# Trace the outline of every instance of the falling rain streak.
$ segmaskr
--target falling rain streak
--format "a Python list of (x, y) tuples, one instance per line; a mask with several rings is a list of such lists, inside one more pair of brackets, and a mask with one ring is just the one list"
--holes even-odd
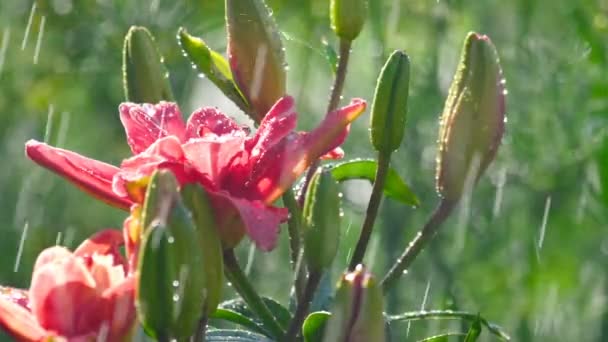
[(550, 196), (546, 198), (544, 210), (540, 231), (539, 238), (537, 247), (539, 252), (542, 247), (544, 242), (544, 241), (548, 217), (551, 206), (551, 196)]
[(25, 31), (23, 40), (22, 41), (21, 48), (22, 52), (26, 48), (28, 40), (29, 35), (31, 28), (36, 8), (36, 3), (35, 1), (32, 5), (30, 13)]
[(2, 36), (2, 40), (0, 43), (0, 75), (1, 75), (5, 61), (6, 54), (10, 37), (10, 28), (6, 27), (3, 32)]
[(42, 40), (44, 32), (46, 17), (42, 15), (40, 22), (40, 24), (36, 43), (35, 50), (33, 58), (33, 63), (36, 64), (38, 63), (38, 59), (39, 57)]
[(26, 221), (24, 225), (17, 253), (13, 271), (17, 273), (20, 265), (21, 258), (23, 251), (25, 241), (27, 236), (28, 230), (29, 225), (27, 221)]

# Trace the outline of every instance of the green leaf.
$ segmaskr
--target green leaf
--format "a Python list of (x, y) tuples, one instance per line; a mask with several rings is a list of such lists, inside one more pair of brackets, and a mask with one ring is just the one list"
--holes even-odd
[(233, 310), (218, 308), (215, 312), (211, 314), (209, 318), (227, 321), (236, 324), (240, 325), (249, 329), (255, 332), (263, 334), (271, 338), (271, 336), (261, 325), (253, 320), (253, 319)]
[[(337, 164), (331, 169), (332, 174), (336, 180), (341, 181), (356, 179), (365, 179), (374, 182), (378, 163), (374, 160), (353, 160)], [(384, 187), (384, 194), (389, 197), (402, 203), (417, 207), (420, 203), (417, 197), (406, 183), (401, 178), (394, 168), (389, 168)]]
[(323, 337), (324, 328), (331, 314), (328, 312), (322, 311), (311, 313), (305, 320), (302, 327), (302, 331), (305, 342), (312, 342), (321, 341)]
[(209, 48), (202, 39), (189, 35), (184, 28), (180, 28), (178, 32), (178, 41), (184, 53), (191, 63), (212, 82), (230, 99), (242, 110), (246, 113), (250, 113), (251, 109), (249, 105), (238, 88), (235, 82), (227, 60), (219, 53)]
[(243, 330), (216, 329), (218, 330), (209, 330), (206, 335), (206, 341), (209, 342), (267, 342), (272, 342), (272, 340), (262, 335)]
[(448, 342), (450, 341), (450, 337), (464, 337), (465, 335), (466, 334), (458, 333), (445, 333), (443, 334), (437, 335), (422, 339), (423, 340), (418, 340), (418, 342)]
[[(262, 297), (262, 299), (268, 308), (274, 315), (277, 321), (282, 328), (287, 329), (291, 320), (292, 316), (288, 309), (276, 301), (270, 298)], [(229, 300), (219, 304), (219, 308), (230, 310), (238, 313), (250, 319), (259, 325), (262, 326), (264, 325), (258, 320), (256, 315), (248, 308), (246, 304), (241, 298), (236, 298), (238, 299)], [(266, 330), (271, 331), (271, 330), (265, 327)]]
[(482, 330), (481, 323), (481, 319), (478, 315), (478, 317), (472, 324), (464, 340), (464, 342), (473, 342), (477, 341), (480, 335)]

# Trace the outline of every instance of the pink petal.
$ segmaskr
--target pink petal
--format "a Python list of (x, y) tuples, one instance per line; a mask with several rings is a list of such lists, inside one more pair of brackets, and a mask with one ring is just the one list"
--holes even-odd
[(58, 334), (66, 337), (83, 335), (98, 330), (105, 313), (105, 305), (94, 286), (94, 282), (82, 261), (74, 256), (69, 256), (41, 266), (34, 272), (30, 289), (30, 304), (32, 312), (41, 326)]
[(157, 140), (163, 137), (171, 135), (176, 136), (180, 142), (185, 140), (185, 125), (181, 116), (181, 112), (175, 103), (161, 101), (157, 104), (145, 104), (123, 103), (119, 106), (120, 118), (126, 132), (128, 142), (134, 155), (144, 151)]
[(59, 246), (47, 248), (40, 253), (37, 258), (34, 267), (34, 272), (35, 272), (42, 267), (53, 263), (58, 262), (66, 258), (73, 258), (73, 253), (66, 248)]
[(136, 314), (134, 305), (135, 279), (134, 277), (128, 277), (126, 280), (114, 287), (104, 291), (103, 296), (108, 302), (109, 304), (107, 319), (103, 324), (107, 324), (109, 331), (108, 341), (121, 340), (129, 333), (134, 323)]
[(5, 300), (17, 304), (26, 309), (29, 310), (29, 296), (27, 290), (22, 289), (3, 286), (0, 286), (0, 300)]
[[(244, 229), (247, 234), (256, 245), (259, 248), (265, 251), (271, 250), (275, 247), (279, 231), (279, 227), (280, 223), (286, 221), (288, 217), (288, 210), (284, 208), (279, 208), (268, 206), (260, 201), (253, 201), (232, 197), (224, 192), (219, 193), (212, 193), (214, 196), (214, 205), (220, 209), (215, 211), (222, 214), (218, 218), (218, 222), (221, 236), (224, 237), (227, 231), (234, 232)], [(236, 220), (231, 216), (236, 214)]]
[(120, 230), (110, 229), (106, 229), (96, 233), (85, 241), (75, 250), (74, 255), (80, 257), (88, 256), (94, 253), (101, 254), (111, 254), (124, 244), (123, 235)]
[(34, 316), (24, 308), (17, 304), (0, 298), (0, 326), (3, 328), (19, 341), (41, 341), (45, 336), (49, 335), (37, 322)]
[(92, 159), (87, 158), (73, 152), (62, 149), (52, 147), (46, 144), (33, 140), (26, 142), (26, 153), (28, 157), (38, 164), (58, 174), (93, 196), (111, 205), (125, 210), (129, 208), (132, 202), (124, 196), (119, 196), (113, 193), (112, 188), (112, 181), (113, 177), (120, 169), (114, 166)]
[(128, 266), (126, 260), (120, 252), (120, 248), (124, 243), (123, 232), (115, 229), (105, 229), (95, 234), (86, 240), (74, 251), (74, 256), (86, 258), (91, 257), (94, 253), (102, 255), (112, 255), (115, 266), (119, 265), (123, 266), (123, 270), (126, 271)]
[(205, 175), (212, 183), (221, 186), (231, 166), (240, 164), (244, 151), (243, 152), (244, 137), (237, 137), (230, 135), (226, 136), (221, 136), (214, 139), (207, 138), (191, 139), (183, 147), (186, 158), (189, 162), (201, 175)]
[(342, 144), (348, 133), (349, 124), (365, 111), (366, 102), (355, 98), (350, 105), (328, 114), (318, 127), (309, 133), (292, 133), (283, 138), (280, 142), (264, 152), (258, 160), (254, 160), (251, 175), (252, 191), (257, 192), (258, 196), (266, 203), (272, 203), (317, 159), (329, 152), (331, 157), (335, 148)]
[(290, 96), (285, 96), (278, 100), (275, 105), (271, 108), (262, 121), (259, 128), (253, 138), (247, 143), (252, 152), (251, 153), (253, 158), (264, 153), (275, 145), (295, 129), (297, 121), (297, 115), (293, 98)]
[(115, 176), (112, 183), (112, 188), (115, 193), (121, 196), (128, 196), (128, 192), (125, 183), (139, 180), (150, 175), (157, 169), (169, 169), (174, 173), (180, 184), (192, 182), (196, 182), (200, 176), (194, 168), (190, 166), (184, 154), (181, 143), (173, 136), (169, 136), (161, 139), (152, 144), (147, 150), (141, 153), (123, 161), (121, 165), (121, 169)]
[(186, 126), (186, 139), (206, 137), (209, 134), (213, 134), (218, 136), (223, 135), (245, 136), (246, 132), (233, 120), (222, 113), (216, 108), (210, 107), (206, 107), (198, 110), (191, 114)]

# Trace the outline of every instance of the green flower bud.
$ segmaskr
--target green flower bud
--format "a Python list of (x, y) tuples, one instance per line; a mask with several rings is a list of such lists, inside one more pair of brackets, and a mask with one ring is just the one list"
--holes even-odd
[[(204, 257), (200, 248), (201, 244), (190, 213), (184, 206), (177, 191), (177, 183), (172, 173), (168, 171), (158, 171), (151, 178), (149, 191), (157, 192), (157, 196), (147, 196), (157, 200), (157, 211), (145, 233), (139, 255), (138, 268), (139, 279), (137, 287), (136, 305), (140, 321), (149, 335), (158, 339), (187, 338), (195, 332), (207, 294), (205, 287), (207, 272), (201, 269)], [(152, 208), (147, 202), (146, 207)]]
[(467, 186), (472, 187), (495, 157), (504, 131), (505, 113), (505, 83), (495, 47), (487, 36), (474, 33), (469, 33), (464, 43), (460, 62), (449, 91), (441, 119), (436, 174), (436, 184), (438, 193), (446, 199), (453, 201), (458, 200)]
[(359, 34), (364, 24), (367, 14), (367, 0), (330, 0), (330, 17), (331, 27), (338, 37), (350, 41), (354, 40)]
[(220, 302), (221, 298), (223, 283), (223, 251), (221, 241), (218, 234), (213, 210), (208, 196), (204, 188), (196, 184), (187, 184), (182, 186), (181, 193), (185, 206), (189, 209), (192, 214), (193, 221), (198, 232), (200, 245), (199, 247), (202, 251), (203, 256), (202, 267), (198, 267), (200, 272), (205, 272), (205, 280), (206, 300), (205, 307), (208, 315), (214, 312)]
[(162, 57), (157, 48), (152, 35), (146, 28), (142, 27), (132, 26), (125, 37), (123, 51), (123, 79), (125, 95), (128, 101), (140, 103), (156, 103), (162, 100), (173, 101), (173, 96), (169, 79), (169, 75), (163, 63)]
[(406, 119), (409, 88), (409, 72), (410, 68), (409, 57), (402, 51), (396, 50), (388, 59), (381, 72), (378, 79), (371, 111), (370, 124), (371, 129), (370, 134), (372, 144), (377, 151), (390, 153), (399, 147), (403, 139)]
[(383, 295), (374, 278), (362, 265), (358, 265), (354, 271), (343, 275), (339, 283), (329, 321), (326, 326), (323, 342), (350, 342), (385, 341), (385, 325), (383, 313)]
[(314, 175), (307, 190), (305, 203), (303, 208), (304, 238), (304, 256), (310, 271), (321, 271), (330, 266), (336, 255), (338, 247), (340, 234), (340, 203), (339, 186), (329, 171), (322, 171), (320, 168)]
[(228, 57), (233, 76), (239, 88), (252, 108), (254, 121), (259, 123), (276, 101), (286, 94), (286, 64), (280, 34), (268, 8), (262, 0), (226, 0), (226, 17), (228, 36)]

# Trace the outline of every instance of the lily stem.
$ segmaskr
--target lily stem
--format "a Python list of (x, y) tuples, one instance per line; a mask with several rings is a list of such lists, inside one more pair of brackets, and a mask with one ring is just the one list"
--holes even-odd
[(510, 336), (503, 331), (503, 329), (495, 324), (488, 321), (477, 313), (474, 313), (462, 311), (440, 310), (426, 310), (428, 311), (407, 312), (399, 315), (387, 316), (389, 324), (398, 321), (408, 321), (432, 319), (459, 319), (467, 321), (474, 321), (479, 320), (481, 324), (485, 326), (489, 331), (503, 340), (510, 341)]
[[(205, 312), (201, 318), (200, 318), (199, 322), (199, 326), (194, 337), (194, 341), (197, 342), (204, 342), (206, 338), (206, 331), (208, 319), (208, 318)], [(204, 311), (206, 311), (206, 308), (204, 308)]]
[(390, 163), (390, 153), (380, 152), (378, 154), (378, 165), (372, 190), (360, 236), (349, 264), (349, 270), (354, 270), (356, 266), (362, 262), (366, 252), (374, 225), (382, 199), (383, 190)]
[(224, 268), (226, 276), (251, 310), (256, 314), (263, 324), (277, 340), (281, 340), (284, 335), (284, 331), (275, 318), (262, 299), (255, 290), (240, 267), (233, 250), (229, 249), (224, 252)]
[(402, 255), (401, 255), (382, 280), (381, 285), (384, 292), (386, 292), (395, 284), (398, 279), (410, 266), (420, 253), (433, 238), (438, 231), (441, 225), (450, 214), (458, 202), (442, 199), (437, 207), (424, 226), (416, 235), (412, 241), (408, 245)]
[(295, 195), (291, 189), (288, 189), (283, 195), (282, 197), (284, 205), (288, 208), (290, 214), (287, 222), (289, 238), (291, 263), (292, 268), (295, 274), (295, 283), (294, 285), (296, 302), (302, 296), (303, 284), (303, 279), (297, 275), (299, 275), (299, 262), (301, 247), (301, 235), (300, 208), (296, 200)]
[[(352, 41), (340, 39), (339, 48), (339, 58), (336, 72), (336, 76), (334, 80), (328, 105), (326, 112), (326, 115), (333, 111), (338, 107), (341, 97), (345, 82), (351, 49)], [(304, 181), (303, 185), (300, 190), (298, 198), (298, 202), (301, 207), (303, 204), (307, 188), (319, 164), (319, 160), (316, 159), (309, 168)]]
[(302, 324), (308, 313), (309, 307), (322, 276), (322, 272), (318, 271), (311, 271), (305, 286), (303, 296), (298, 303), (295, 313), (283, 341), (288, 342), (296, 341), (296, 339), (301, 329)]

